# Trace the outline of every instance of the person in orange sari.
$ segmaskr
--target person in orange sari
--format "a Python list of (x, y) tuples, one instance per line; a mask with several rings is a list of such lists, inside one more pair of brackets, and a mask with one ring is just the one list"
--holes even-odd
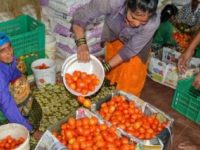
[(103, 63), (106, 73), (106, 79), (110, 80), (111, 85), (116, 83), (116, 88), (133, 94), (139, 96), (144, 85), (146, 77), (147, 71), (147, 65), (146, 65), (150, 50), (152, 36), (153, 36), (160, 23), (160, 13), (156, 11), (157, 9), (158, 0), (92, 0), (90, 3), (83, 6), (77, 10), (73, 17), (72, 29), (75, 35), (75, 39), (77, 47), (77, 56), (80, 61), (89, 61), (89, 50), (87, 44), (85, 36), (85, 27), (89, 24), (91, 20), (97, 17), (104, 15), (105, 19), (101, 40), (105, 48), (105, 60)]

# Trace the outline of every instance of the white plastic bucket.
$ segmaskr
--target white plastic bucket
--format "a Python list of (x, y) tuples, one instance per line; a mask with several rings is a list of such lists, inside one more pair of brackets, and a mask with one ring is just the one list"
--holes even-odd
[(30, 138), (29, 131), (23, 126), (19, 124), (13, 123), (8, 123), (10, 124), (2, 125), (0, 127), (0, 140), (10, 135), (12, 137), (16, 139), (20, 139), (18, 138), (23, 137), (25, 139), (24, 143), (23, 143), (15, 149), (13, 150), (29, 150), (30, 148), (30, 143), (29, 145)]
[[(63, 76), (63, 80), (64, 84), (68, 91), (74, 95), (79, 96), (90, 96), (96, 93), (101, 87), (103, 83), (105, 76), (105, 72), (102, 63), (95, 57), (96, 56), (90, 55), (90, 61), (86, 63), (80, 62), (79, 62), (77, 58), (77, 54), (72, 54), (74, 55), (69, 56), (65, 61), (62, 66), (62, 71), (61, 75)], [(99, 85), (96, 86), (94, 91), (87, 93), (89, 94), (83, 95), (73, 90), (69, 87), (66, 81), (65, 76), (66, 73), (72, 74), (75, 70), (77, 70), (88, 73), (89, 74), (95, 74), (99, 80), (100, 80)]]
[[(38, 88), (42, 87), (47, 84), (55, 84), (56, 82), (56, 66), (55, 61), (51, 60), (52, 59), (43, 58), (42, 59), (38, 59), (34, 61), (31, 65), (36, 83), (36, 84)], [(44, 69), (37, 69), (34, 67), (39, 66), (41, 65), (44, 64), (48, 66), (50, 68)]]
[(57, 48), (56, 47), (56, 38), (53, 36), (49, 34), (48, 33), (45, 37), (46, 42), (45, 45), (45, 51), (46, 57), (50, 59), (55, 60), (56, 52)]

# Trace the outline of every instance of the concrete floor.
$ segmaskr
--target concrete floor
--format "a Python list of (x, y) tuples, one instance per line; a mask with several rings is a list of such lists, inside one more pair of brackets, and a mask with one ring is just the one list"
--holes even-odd
[(200, 125), (197, 124), (189, 120), (188, 119), (171, 108), (172, 99), (173, 99), (174, 90), (170, 88), (160, 84), (153, 81), (149, 78), (147, 78), (147, 80), (141, 96), (142, 99), (148, 102), (166, 113), (170, 116), (175, 120), (173, 128), (173, 143), (172, 147), (168, 145), (168, 150), (200, 150)]

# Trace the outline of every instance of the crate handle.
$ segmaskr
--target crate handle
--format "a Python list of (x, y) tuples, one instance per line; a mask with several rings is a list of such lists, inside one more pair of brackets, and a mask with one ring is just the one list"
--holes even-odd
[(195, 98), (200, 97), (200, 92), (192, 86), (191, 87), (189, 90), (191, 92)]

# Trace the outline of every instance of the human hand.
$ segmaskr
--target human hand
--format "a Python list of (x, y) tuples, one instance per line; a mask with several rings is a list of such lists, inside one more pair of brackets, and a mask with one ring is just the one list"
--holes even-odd
[(193, 54), (193, 52), (191, 52), (187, 50), (187, 51), (180, 56), (178, 62), (178, 70), (180, 73), (184, 73), (187, 69), (189, 61), (191, 58)]
[(196, 75), (195, 79), (192, 84), (196, 89), (200, 90), (200, 73)]
[(79, 61), (84, 62), (88, 62), (90, 60), (90, 56), (89, 49), (87, 45), (88, 44), (83, 44), (78, 47), (77, 57)]
[(36, 130), (33, 134), (34, 139), (39, 140), (40, 140), (41, 136), (42, 138), (43, 132), (39, 130)]

